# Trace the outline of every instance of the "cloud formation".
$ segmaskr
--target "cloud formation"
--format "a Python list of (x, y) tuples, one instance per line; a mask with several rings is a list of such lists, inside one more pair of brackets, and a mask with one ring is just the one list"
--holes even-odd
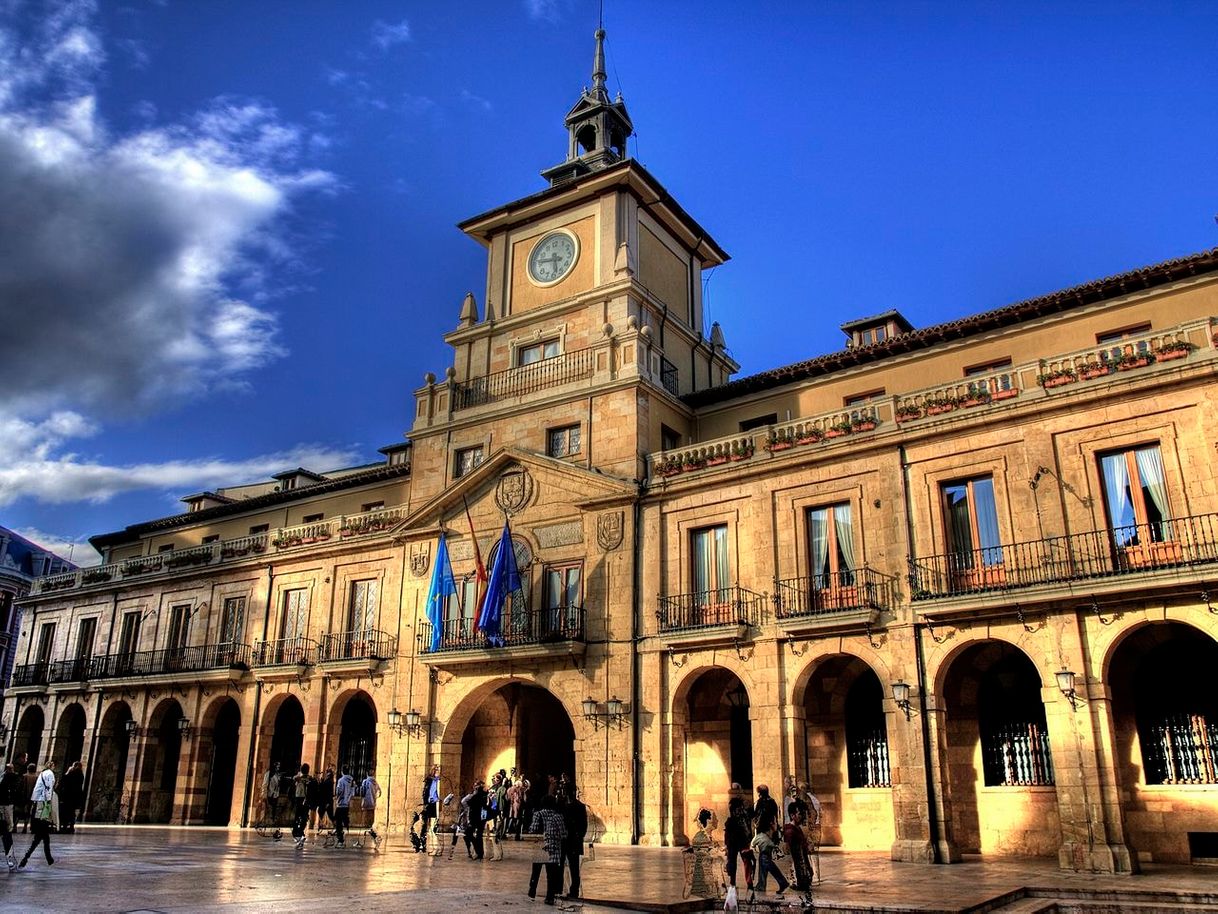
[(272, 106), (256, 101), (223, 97), (179, 123), (155, 124), (156, 108), (146, 107), (146, 128), (119, 134), (97, 114), (96, 89), (107, 56), (93, 23), (93, 0), (38, 4), (4, 0), (0, 32), (0, 317), (0, 391), (0, 507), (24, 496), (52, 503), (107, 500), (120, 493), (145, 488), (192, 489), (263, 476), (292, 464), (326, 468), (347, 462), (351, 455), (311, 446), (236, 462), (217, 460), (114, 466), (66, 452), (70, 443), (97, 433), (101, 422), (116, 416), (140, 415), (241, 382), (243, 375), (283, 355), (276, 315), (264, 306), (275, 290), (269, 278), (295, 266), (285, 220), (299, 196), (334, 190), (335, 177), (308, 164), (309, 154), (325, 146), (325, 137), (282, 120)]
[(392, 25), (377, 19), (372, 28), (372, 43), (382, 50), (387, 50), (396, 45), (408, 42), (411, 38), (411, 31), (409, 23), (406, 19)]
[(101, 556), (88, 542), (86, 537), (70, 538), (47, 532), (35, 527), (15, 528), (15, 533), (53, 553), (81, 567), (92, 567), (101, 563)]

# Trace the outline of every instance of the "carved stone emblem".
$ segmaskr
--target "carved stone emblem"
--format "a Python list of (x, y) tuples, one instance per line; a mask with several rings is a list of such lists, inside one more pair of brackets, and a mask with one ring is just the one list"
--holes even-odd
[(613, 551), (621, 545), (624, 533), (624, 511), (609, 511), (599, 515), (597, 519), (597, 538), (599, 546), (605, 551)]
[(430, 562), (430, 544), (426, 543), (412, 544), (410, 550), (410, 567), (412, 572), (415, 577), (423, 577), (427, 573)]
[(533, 495), (534, 487), (533, 479), (524, 467), (514, 467), (501, 476), (496, 486), (495, 495), (496, 504), (505, 513), (510, 515), (518, 512), (530, 503)]
[(533, 533), (542, 548), (552, 548), (579, 543), (583, 540), (583, 530), (582, 523), (575, 521), (534, 529)]

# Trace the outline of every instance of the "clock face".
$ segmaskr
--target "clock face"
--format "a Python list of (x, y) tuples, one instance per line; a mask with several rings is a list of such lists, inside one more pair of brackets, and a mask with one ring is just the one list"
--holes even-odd
[(543, 285), (551, 285), (563, 279), (571, 270), (576, 262), (578, 251), (575, 237), (567, 232), (558, 231), (545, 236), (534, 247), (529, 256), (528, 269), (530, 277), (536, 282)]

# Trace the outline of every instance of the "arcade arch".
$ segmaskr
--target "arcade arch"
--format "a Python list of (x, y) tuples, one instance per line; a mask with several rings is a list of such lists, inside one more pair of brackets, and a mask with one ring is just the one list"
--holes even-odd
[(172, 821), (175, 809), (179, 806), (177, 797), (183, 738), (180, 723), (184, 716), (181, 706), (175, 698), (162, 701), (153, 712), (143, 742), (136, 801), (134, 808), (136, 821), (152, 823), (167, 824)]
[(37, 705), (29, 705), (21, 715), (17, 730), (13, 752), (15, 758), (24, 752), (28, 755), (28, 762), (41, 765), (41, 755), (45, 722), (45, 716), (42, 708)]
[(85, 738), (86, 722), (86, 713), (79, 703), (74, 703), (67, 706), (61, 713), (56, 731), (54, 754), (58, 772), (62, 774), (74, 762), (82, 760)]
[(204, 722), (196, 737), (200, 742), (198, 761), (195, 777), (197, 783), (206, 783), (202, 814), (204, 822), (209, 825), (228, 825), (233, 817), (234, 788), (237, 778), (238, 746), (240, 737), (241, 715), (239, 706), (230, 696), (215, 701), (204, 717)]
[(128, 782), (127, 768), (132, 746), (132, 735), (127, 724), (134, 719), (130, 708), (124, 701), (116, 701), (107, 708), (100, 723), (96, 745), (90, 765), (90, 786), (87, 808), (88, 819), (97, 822), (118, 822), (129, 816), (130, 793), (123, 795)]

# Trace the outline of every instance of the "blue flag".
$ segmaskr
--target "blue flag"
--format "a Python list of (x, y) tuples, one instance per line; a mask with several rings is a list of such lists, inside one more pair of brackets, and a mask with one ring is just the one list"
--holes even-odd
[(431, 624), (431, 652), (436, 652), (441, 648), (445, 616), (445, 611), (449, 598), (455, 596), (457, 589), (446, 545), (445, 534), (441, 533), (428, 594), (427, 617)]
[(509, 525), (506, 519), (503, 531), (491, 570), (481, 616), (477, 625), (486, 635), (488, 643), (492, 646), (503, 646), (503, 640), (501, 632), (503, 605), (506, 599), (514, 592), (523, 589), (516, 563)]

